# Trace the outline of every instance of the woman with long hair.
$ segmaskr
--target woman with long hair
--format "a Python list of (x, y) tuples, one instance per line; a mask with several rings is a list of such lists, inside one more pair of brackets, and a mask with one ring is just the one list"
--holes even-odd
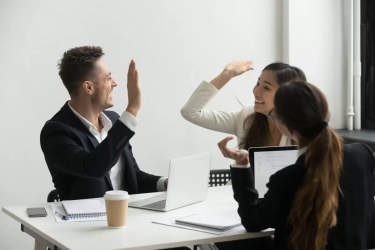
[(227, 148), (227, 142), (233, 138), (228, 136), (218, 144), (224, 156), (235, 160), (235, 164), (231, 165), (232, 182), (234, 197), (239, 205), (238, 211), (243, 224), (247, 231), (253, 232), (270, 228), (275, 228), (274, 249), (312, 250), (333, 249), (347, 250), (375, 248), (375, 212), (374, 197), (375, 193), (374, 156), (372, 150), (362, 143), (356, 143), (344, 145), (342, 139), (327, 125), (330, 115), (327, 101), (324, 95), (317, 87), (304, 81), (294, 81), (279, 86), (274, 99), (274, 109), (269, 112), (269, 118), (274, 120), (279, 131), (284, 135), (297, 142), (299, 150), (299, 156), (296, 163), (281, 170), (271, 176), (267, 185), (268, 190), (263, 199), (258, 200), (258, 194), (254, 187), (253, 173), (249, 165), (248, 151), (244, 150)]
[(229, 134), (236, 135), (239, 148), (249, 149), (249, 147), (272, 146), (282, 146), (294, 144), (291, 140), (284, 136), (276, 129), (274, 121), (267, 116), (267, 115), (273, 107), (273, 101), (275, 93), (280, 86), (292, 80), (300, 79), (306, 80), (304, 72), (298, 68), (279, 62), (271, 63), (264, 68), (256, 84), (253, 89), (253, 93), (255, 98), (255, 103), (244, 106), (241, 110), (232, 112), (208, 110), (204, 108), (209, 102), (218, 92), (222, 88), (233, 78), (253, 69), (252, 62), (249, 61), (245, 62), (233, 62), (227, 65), (223, 71), (214, 79), (209, 83), (205, 81), (201, 83), (181, 110), (182, 116), (187, 120), (199, 126), (212, 130)]

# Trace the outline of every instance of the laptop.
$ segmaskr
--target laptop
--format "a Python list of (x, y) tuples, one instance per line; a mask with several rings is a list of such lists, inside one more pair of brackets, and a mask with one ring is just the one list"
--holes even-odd
[(266, 185), (269, 181), (270, 176), (283, 168), (295, 163), (298, 157), (298, 150), (297, 146), (270, 146), (268, 147), (253, 147), (249, 148), (249, 152), (250, 164), (254, 174), (255, 189), (258, 190), (259, 198), (263, 198), (268, 189)]
[(145, 199), (132, 202), (129, 203), (129, 207), (146, 209), (160, 211), (168, 211), (189, 205), (205, 200), (207, 195), (209, 176), (212, 152), (209, 152), (171, 160), (169, 165), (168, 188), (166, 192), (160, 195), (158, 195)]

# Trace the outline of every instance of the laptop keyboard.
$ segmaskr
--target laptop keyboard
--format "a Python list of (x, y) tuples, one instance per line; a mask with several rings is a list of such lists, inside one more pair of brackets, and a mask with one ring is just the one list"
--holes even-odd
[(142, 208), (158, 209), (159, 210), (164, 209), (166, 204), (166, 200), (162, 200), (157, 202), (156, 202), (142, 206)]

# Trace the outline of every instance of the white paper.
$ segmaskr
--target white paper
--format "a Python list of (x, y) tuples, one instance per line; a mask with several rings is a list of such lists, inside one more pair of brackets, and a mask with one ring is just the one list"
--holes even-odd
[(241, 223), (240, 219), (234, 219), (226, 217), (206, 214), (202, 214), (198, 213), (199, 214), (195, 214), (177, 219), (176, 220), (177, 223), (183, 223), (191, 225), (207, 227), (220, 230), (226, 231), (226, 230), (240, 225)]
[(212, 229), (204, 227), (190, 225), (180, 224), (175, 222), (176, 219), (192, 215), (193, 214), (185, 214), (187, 215), (172, 217), (170, 218), (153, 221), (151, 222), (155, 223), (170, 226), (182, 228), (196, 231), (205, 232), (207, 233), (219, 235), (230, 231), (237, 230), (245, 230), (243, 226), (241, 225), (238, 226), (230, 229), (226, 231), (214, 229)]
[(274, 151), (254, 152), (254, 171), (255, 187), (259, 194), (259, 198), (263, 198), (268, 189), (266, 185), (269, 181), (270, 176), (285, 167), (291, 165), (295, 163), (298, 157), (298, 150), (282, 150), (280, 151)]
[(71, 218), (67, 220), (65, 220), (64, 221), (63, 216), (66, 216), (65, 212), (62, 206), (63, 205), (52, 205), (51, 203), (51, 208), (54, 215), (55, 219), (57, 223), (74, 222), (93, 221), (105, 221), (107, 220), (106, 216), (88, 217)]

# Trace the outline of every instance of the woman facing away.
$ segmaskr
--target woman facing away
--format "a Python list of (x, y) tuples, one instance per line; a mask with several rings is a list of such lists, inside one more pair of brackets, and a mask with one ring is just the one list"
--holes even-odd
[(274, 249), (313, 250), (360, 250), (375, 248), (375, 210), (374, 197), (375, 193), (374, 154), (368, 147), (361, 143), (356, 143), (344, 145), (342, 140), (328, 125), (329, 113), (327, 101), (322, 92), (316, 87), (303, 81), (294, 81), (279, 87), (274, 98), (274, 109), (269, 113), (269, 118), (274, 120), (279, 131), (284, 135), (297, 142), (299, 150), (299, 156), (296, 163), (281, 170), (271, 176), (268, 185), (268, 191), (262, 200), (258, 200), (258, 194), (254, 187), (252, 170), (249, 166), (248, 151), (241, 149), (227, 149), (227, 142), (233, 138), (228, 136), (218, 144), (224, 156), (235, 160), (235, 164), (231, 165), (232, 183), (234, 197), (239, 205), (238, 213), (246, 230), (252, 232), (275, 227)]
[(247, 62), (233, 62), (227, 65), (223, 71), (214, 79), (210, 83), (203, 81), (195, 91), (181, 110), (182, 116), (187, 120), (199, 126), (216, 131), (234, 135), (237, 137), (238, 145), (241, 148), (248, 149), (249, 147), (272, 146), (283, 146), (292, 144), (291, 140), (284, 136), (276, 129), (275, 122), (267, 116), (273, 107), (273, 101), (276, 90), (282, 85), (292, 80), (298, 79), (307, 80), (302, 70), (284, 63), (277, 62), (270, 64), (264, 68), (253, 90), (255, 101), (254, 105), (247, 105), (240, 110), (234, 112), (216, 111), (203, 109), (218, 92), (223, 87), (233, 78), (246, 72), (252, 69), (252, 62)]

